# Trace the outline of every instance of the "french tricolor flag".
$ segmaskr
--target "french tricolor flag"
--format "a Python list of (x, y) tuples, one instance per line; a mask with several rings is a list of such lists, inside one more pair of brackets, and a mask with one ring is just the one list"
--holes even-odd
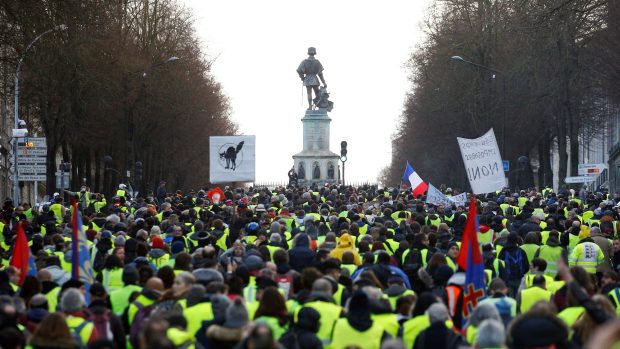
[(408, 181), (410, 182), (414, 197), (418, 197), (418, 195), (424, 195), (428, 188), (428, 186), (421, 178), (411, 165), (407, 162), (405, 171), (403, 177), (403, 181)]

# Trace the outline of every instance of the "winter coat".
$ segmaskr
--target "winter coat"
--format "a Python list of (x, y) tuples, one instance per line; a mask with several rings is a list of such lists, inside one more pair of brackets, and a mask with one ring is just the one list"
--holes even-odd
[(345, 252), (352, 252), (354, 256), (354, 265), (361, 265), (361, 260), (359, 254), (355, 251), (351, 237), (349, 234), (346, 233), (341, 236), (336, 248), (330, 252), (331, 257), (336, 258), (342, 261), (342, 257)]
[(310, 241), (308, 235), (304, 234), (300, 234), (296, 239), (295, 247), (289, 250), (289, 263), (292, 268), (297, 271), (300, 272), (305, 268), (312, 263), (316, 253), (310, 248)]

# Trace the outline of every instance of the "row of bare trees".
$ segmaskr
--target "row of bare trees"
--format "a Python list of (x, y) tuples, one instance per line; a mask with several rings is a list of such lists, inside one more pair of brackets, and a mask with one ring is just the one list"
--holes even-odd
[[(236, 134), (238, 125), (231, 121), (229, 103), (220, 86), (211, 73), (211, 63), (197, 38), (191, 13), (176, 0), (7, 0), (0, 2), (0, 71), (4, 97), (13, 95), (13, 80), (16, 63), (27, 44), (37, 35), (60, 24), (67, 24), (68, 30), (51, 34), (40, 40), (28, 54), (22, 70), (20, 108), (21, 118), (28, 122), (31, 134), (36, 132), (47, 137), (48, 194), (54, 189), (54, 175), (57, 165), (57, 153), (72, 164), (72, 187), (80, 186), (84, 178), (94, 191), (108, 192), (125, 178), (127, 171), (131, 171), (132, 180), (142, 187), (153, 187), (161, 179), (166, 179), (173, 188), (197, 188), (207, 183), (209, 165), (208, 136)], [(135, 162), (142, 162), (142, 178), (135, 176)]]
[[(440, 183), (468, 188), (456, 137), (476, 138), (494, 127), (503, 158), (515, 166), (519, 157), (526, 156), (538, 163), (538, 182), (540, 186), (551, 185), (553, 179), (551, 155), (555, 146), (559, 156), (559, 178), (577, 174), (579, 139), (586, 133), (601, 133), (610, 115), (609, 105), (620, 101), (619, 17), (616, 0), (445, 0), (434, 2), (428, 11), (425, 25), (426, 39), (412, 54), (408, 62), (411, 87), (398, 128), (393, 137), (393, 164), (383, 172), (386, 183), (399, 183), (406, 159), (412, 162), (425, 179)], [(463, 60), (451, 58), (459, 55)]]

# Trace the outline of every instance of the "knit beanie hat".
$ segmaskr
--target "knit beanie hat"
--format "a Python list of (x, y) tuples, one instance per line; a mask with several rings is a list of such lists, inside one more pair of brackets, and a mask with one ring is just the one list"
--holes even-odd
[(158, 236), (154, 236), (152, 240), (152, 247), (155, 248), (160, 249), (164, 249), (164, 242), (162, 238)]
[(185, 247), (182, 241), (176, 241), (172, 244), (171, 249), (171, 254), (175, 255), (184, 251)]
[(248, 312), (241, 298), (236, 298), (233, 304), (227, 309), (226, 314), (226, 320), (223, 327), (234, 328), (239, 328), (245, 326), (249, 321)]
[(225, 318), (228, 309), (231, 305), (231, 301), (227, 297), (223, 295), (217, 294), (210, 297), (211, 306), (213, 311), (214, 318), (218, 319), (219, 318)]

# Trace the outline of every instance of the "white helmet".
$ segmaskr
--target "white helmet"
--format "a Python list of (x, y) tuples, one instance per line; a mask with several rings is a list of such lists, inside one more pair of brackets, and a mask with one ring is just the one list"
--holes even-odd
[(126, 185), (122, 183), (120, 184), (119, 185), (119, 189), (125, 189), (126, 187)]

